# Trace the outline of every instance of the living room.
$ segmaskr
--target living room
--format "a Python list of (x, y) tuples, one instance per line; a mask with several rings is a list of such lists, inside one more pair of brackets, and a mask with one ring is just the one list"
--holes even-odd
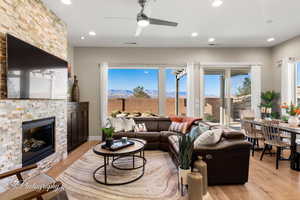
[(300, 19), (298, 13), (300, 2), (293, 0), (287, 4), (279, 0), (243, 1), (212, 0), (184, 2), (167, 0), (93, 1), (88, 2), (76, 0), (0, 0), (0, 191), (0, 199), (141, 199), (179, 199), (201, 200), (236, 199), (299, 199), (300, 143), (299, 115), (300, 111)]

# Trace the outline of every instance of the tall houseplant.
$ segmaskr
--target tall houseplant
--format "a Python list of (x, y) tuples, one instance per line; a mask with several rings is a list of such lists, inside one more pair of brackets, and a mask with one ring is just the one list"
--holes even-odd
[(179, 180), (182, 180), (182, 183), (186, 185), (187, 183), (187, 174), (191, 171), (191, 167), (190, 167), (192, 160), (192, 156), (194, 144), (194, 139), (188, 134), (184, 134), (186, 135), (182, 135), (178, 136), (179, 144)]
[(275, 91), (265, 91), (267, 92), (262, 92), (261, 95), (262, 102), (260, 108), (261, 106), (261, 113), (267, 117), (272, 117), (270, 116), (277, 118), (278, 116), (278, 114), (277, 113), (273, 111), (273, 109), (276, 103), (276, 100), (280, 97), (280, 93), (276, 93)]

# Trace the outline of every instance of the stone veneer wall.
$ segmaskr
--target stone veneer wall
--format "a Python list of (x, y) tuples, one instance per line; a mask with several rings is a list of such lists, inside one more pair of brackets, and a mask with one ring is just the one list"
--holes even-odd
[(5, 33), (9, 33), (33, 45), (38, 47), (63, 59), (67, 60), (67, 29), (65, 24), (39, 0), (0, 0), (0, 78), (0, 98), (5, 98), (7, 94), (6, 85), (6, 46)]
[[(63, 159), (67, 154), (67, 133), (66, 126), (67, 122), (66, 107), (66, 101), (54, 101), (50, 100), (46, 101), (38, 100), (6, 100), (7, 93), (6, 86), (6, 45), (5, 34), (9, 33), (27, 42), (59, 57), (66, 60), (67, 58), (67, 29), (65, 23), (63, 22), (39, 0), (0, 0), (0, 100), (0, 128), (0, 173), (16, 168), (21, 166), (21, 144), (22, 138), (21, 125), (23, 121), (56, 116), (56, 153), (39, 162), (38, 164), (40, 169), (45, 170), (52, 166), (58, 161)], [(0, 191), (3, 184), (0, 182)]]
[(26, 100), (0, 100), (0, 173), (15, 168), (22, 167), (22, 122), (51, 117), (55, 117), (56, 121), (55, 123), (56, 127), (55, 138), (55, 153), (38, 163), (40, 170), (47, 170), (55, 163), (63, 159), (67, 156), (67, 110), (65, 101), (42, 100), (38, 101)]

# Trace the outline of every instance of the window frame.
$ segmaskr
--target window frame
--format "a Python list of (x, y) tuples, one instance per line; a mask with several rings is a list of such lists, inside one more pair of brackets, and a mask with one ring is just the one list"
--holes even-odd
[[(167, 94), (166, 85), (166, 70), (171, 69), (171, 70), (180, 69), (186, 69), (186, 65), (171, 64), (158, 66), (156, 65), (149, 65), (129, 64), (113, 64), (115, 65), (108, 66), (108, 74), (110, 69), (141, 69), (139, 70), (148, 69), (154, 69), (158, 70), (158, 78), (157, 76), (158, 84), (158, 115), (165, 116), (166, 114), (166, 92)], [(107, 97), (106, 96), (108, 102), (108, 95)], [(107, 89), (109, 88), (108, 86)], [(108, 106), (107, 109), (108, 111)]]

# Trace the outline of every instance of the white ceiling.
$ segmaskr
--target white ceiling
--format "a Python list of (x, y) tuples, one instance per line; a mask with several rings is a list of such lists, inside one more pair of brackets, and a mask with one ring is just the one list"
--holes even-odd
[[(150, 25), (144, 29), (140, 37), (134, 37), (136, 26), (135, 18), (140, 9), (137, 0), (72, 0), (72, 5), (63, 5), (60, 0), (43, 0), (47, 6), (57, 14), (61, 19), (67, 23), (70, 41), (74, 46), (105, 47), (137, 46), (146, 47), (203, 47), (208, 46), (208, 38), (212, 37), (216, 38), (217, 46), (224, 47), (263, 47), (272, 46), (294, 37), (300, 34), (300, 0), (225, 0), (222, 6), (214, 9), (211, 5), (211, 0), (151, 0), (151, 17), (174, 21), (179, 23), (178, 28), (170, 27)], [(119, 20), (105, 19), (105, 17), (121, 17), (134, 18), (131, 20)], [(94, 37), (88, 36), (88, 32), (92, 30), (98, 34)], [(265, 40), (270, 37), (274, 37), (276, 40), (270, 44)], [(195, 38), (190, 37), (192, 32), (198, 32), (199, 36)], [(125, 42), (136, 42), (138, 45), (126, 45)], [(86, 40), (81, 40), (81, 36), (86, 36)], [(272, 23), (265, 22), (272, 19)]]

